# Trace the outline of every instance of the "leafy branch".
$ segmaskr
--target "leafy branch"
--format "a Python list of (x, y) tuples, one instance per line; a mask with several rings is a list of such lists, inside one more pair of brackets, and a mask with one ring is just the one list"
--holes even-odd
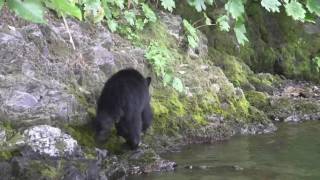
[[(107, 25), (112, 32), (124, 32), (130, 38), (135, 36), (134, 32), (141, 30), (148, 23), (152, 23), (156, 22), (157, 18), (154, 11), (148, 6), (153, 3), (146, 3), (146, 0), (59, 0), (0, 0), (0, 9), (6, 6), (17, 15), (29, 21), (37, 23), (46, 23), (47, 21), (44, 17), (46, 9), (50, 9), (56, 12), (59, 16), (63, 17), (70, 16), (82, 20), (90, 21), (94, 23), (105, 21)], [(298, 21), (305, 22), (315, 22), (316, 17), (320, 15), (320, 0), (257, 0), (265, 10), (272, 13), (276, 13), (280, 12), (280, 8), (283, 7), (287, 15)], [(245, 5), (248, 0), (228, 0), (224, 6), (225, 12), (217, 18), (216, 23), (221, 31), (229, 32), (232, 28), (239, 44), (243, 45), (247, 42), (245, 22)], [(187, 0), (188, 4), (197, 11), (202, 12), (206, 11), (208, 6), (215, 6), (215, 0)], [(159, 1), (162, 7), (172, 13), (176, 6), (179, 0), (155, 0), (156, 8)], [(184, 26), (188, 32), (187, 36), (190, 46), (195, 46), (197, 38), (193, 34), (189, 25), (184, 22)], [(205, 17), (205, 25), (200, 25), (195, 29), (215, 24), (208, 23), (209, 18)]]

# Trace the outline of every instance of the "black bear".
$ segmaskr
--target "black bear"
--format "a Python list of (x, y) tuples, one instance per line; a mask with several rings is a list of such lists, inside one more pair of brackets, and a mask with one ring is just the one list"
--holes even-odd
[(151, 82), (151, 77), (144, 78), (137, 70), (129, 68), (121, 70), (112, 76), (105, 84), (99, 99), (98, 98), (96, 124), (97, 132), (96, 137), (98, 141), (106, 141), (110, 133), (114, 123), (118, 134), (116, 135), (122, 136), (131, 149), (136, 149), (139, 144), (141, 131), (145, 132), (152, 122), (152, 113), (150, 103), (149, 86)]

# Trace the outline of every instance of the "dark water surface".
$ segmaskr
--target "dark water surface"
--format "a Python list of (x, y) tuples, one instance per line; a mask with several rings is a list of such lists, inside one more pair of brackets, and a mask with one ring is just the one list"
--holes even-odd
[[(252, 136), (244, 136), (234, 137), (229, 140), (212, 145), (194, 145), (185, 147), (181, 152), (161, 155), (165, 158), (176, 161), (178, 165), (177, 171), (173, 172), (156, 173), (128, 178), (130, 180), (223, 180), (227, 179), (246, 180), (267, 180), (275, 179), (279, 180), (308, 179), (320, 180), (320, 121), (314, 121), (297, 124), (281, 124), (277, 132), (272, 134), (268, 134)], [(193, 165), (194, 169), (184, 169), (188, 165)]]

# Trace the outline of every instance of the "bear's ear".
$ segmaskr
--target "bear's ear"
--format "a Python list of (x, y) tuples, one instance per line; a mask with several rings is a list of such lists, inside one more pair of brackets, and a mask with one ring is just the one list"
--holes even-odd
[(151, 83), (151, 77), (148, 77), (146, 78), (147, 84), (149, 87)]

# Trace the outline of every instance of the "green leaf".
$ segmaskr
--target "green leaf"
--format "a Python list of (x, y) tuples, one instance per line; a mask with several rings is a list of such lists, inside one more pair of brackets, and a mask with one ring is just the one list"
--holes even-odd
[(195, 48), (198, 46), (199, 39), (198, 37), (196, 28), (193, 27), (188, 21), (184, 19), (183, 21), (183, 25), (186, 31), (187, 37), (188, 42), (190, 47)]
[[(41, 0), (23, 0), (25, 1), (19, 0), (11, 0), (7, 1), (9, 8), (10, 9), (16, 13), (17, 15), (27, 20), (31, 21), (35, 23), (43, 23), (47, 22), (44, 20), (43, 12), (44, 13), (43, 7), (40, 1)], [(3, 0), (2, 1), (2, 6), (3, 4)]]
[(306, 6), (308, 10), (312, 13), (314, 13), (318, 15), (319, 17), (320, 15), (320, 1), (318, 0), (307, 0), (307, 2)]
[(136, 25), (135, 24), (135, 21), (136, 17), (135, 13), (131, 11), (125, 11), (124, 13), (124, 17), (128, 23), (132, 26)]
[(4, 0), (0, 0), (0, 10), (1, 10), (4, 4)]
[(144, 12), (145, 17), (146, 15), (147, 21), (153, 22), (156, 22), (157, 18), (155, 14), (151, 8), (146, 4), (145, 3), (141, 3), (143, 12)]
[(165, 74), (163, 77), (163, 83), (165, 86), (169, 84), (172, 80), (173, 79), (172, 75), (168, 74)]
[(286, 3), (285, 8), (287, 15), (291, 16), (294, 20), (298, 20), (304, 22), (304, 20), (306, 12), (302, 5), (302, 3), (301, 5), (298, 1), (294, 0), (292, 0), (287, 4)]
[(188, 35), (187, 37), (188, 43), (191, 48), (196, 48), (198, 46), (198, 42), (196, 40), (193, 36)]
[(318, 73), (320, 69), (320, 57), (316, 57), (318, 56), (315, 57), (312, 59), (316, 67), (315, 68)]
[(115, 5), (121, 9), (121, 10), (124, 9), (124, 0), (107, 0), (107, 2), (113, 5)]
[(222, 15), (224, 16), (220, 16), (217, 20), (217, 23), (221, 31), (226, 31), (227, 33), (230, 29), (229, 20), (229, 16), (225, 15)]
[(107, 23), (109, 28), (111, 32), (115, 32), (116, 31), (118, 27), (118, 23), (114, 20), (113, 19), (109, 19), (108, 21), (107, 19)]
[(173, 0), (161, 0), (161, 5), (166, 9), (171, 12), (172, 12), (175, 7), (175, 1)]
[(314, 23), (315, 24), (318, 17), (317, 15), (309, 12), (306, 13), (305, 22)]
[(227, 12), (231, 14), (232, 18), (237, 19), (243, 15), (245, 11), (244, 10), (244, 6), (242, 0), (229, 0), (225, 5), (225, 10), (226, 8)]
[(106, 19), (112, 19), (112, 13), (108, 3), (108, 0), (101, 0), (102, 7), (103, 7)]
[(136, 22), (136, 26), (135, 26), (137, 30), (143, 30), (144, 26), (145, 25), (143, 20), (141, 19), (137, 19)]
[(194, 7), (195, 7), (195, 9), (199, 12), (206, 10), (206, 4), (212, 5), (214, 1), (215, 0), (188, 0), (188, 4)]
[(211, 20), (207, 15), (206, 13), (203, 13), (205, 20), (205, 24), (207, 25), (211, 25), (212, 24)]
[(101, 0), (87, 0), (84, 4), (84, 15), (85, 19), (89, 20), (95, 23), (100, 22), (102, 21), (104, 16), (105, 16), (104, 9), (103, 10), (102, 5), (100, 1)]
[(242, 22), (238, 23), (240, 22), (237, 22), (235, 28), (234, 26), (234, 31), (238, 42), (239, 44), (244, 45), (248, 40), (245, 34), (246, 33), (246, 29), (244, 24)]
[(213, 5), (214, 0), (205, 0), (206, 3), (210, 5)]
[(121, 9), (124, 9), (124, 0), (114, 0), (116, 5)]
[(80, 9), (73, 3), (68, 0), (47, 0), (45, 1), (44, 1), (47, 7), (56, 11), (57, 11), (58, 14), (63, 15), (68, 15), (76, 17), (80, 20), (82, 20), (82, 13)]
[(281, 5), (281, 3), (277, 0), (262, 0), (261, 3), (261, 4), (267, 11), (272, 12), (280, 12), (279, 8)]
[(204, 2), (204, 0), (194, 0), (193, 2), (195, 3), (193, 3), (197, 11), (200, 12), (203, 10), (206, 10), (206, 6)]
[(184, 19), (183, 21), (183, 25), (187, 32), (188, 33), (192, 36), (196, 37), (194, 38), (197, 39), (198, 39), (196, 27), (195, 29), (188, 21)]
[(172, 87), (176, 90), (181, 93), (182, 92), (184, 91), (184, 87), (182, 82), (180, 78), (174, 77), (172, 84)]

